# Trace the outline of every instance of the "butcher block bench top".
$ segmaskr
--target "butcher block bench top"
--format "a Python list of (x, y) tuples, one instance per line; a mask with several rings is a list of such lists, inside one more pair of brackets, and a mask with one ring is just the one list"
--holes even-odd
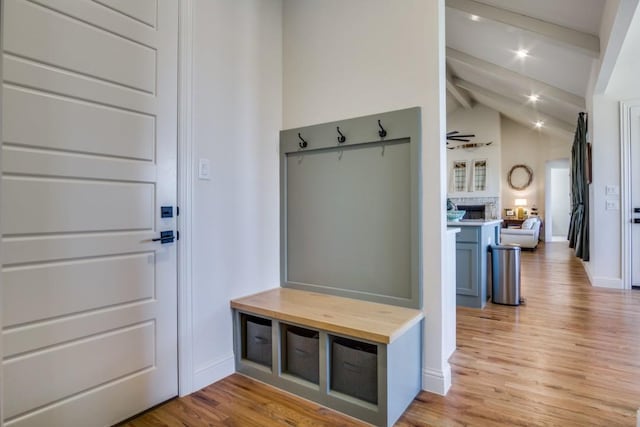
[(329, 332), (367, 340), (378, 343), (389, 344), (425, 317), (420, 310), (341, 297), (287, 288), (276, 288), (271, 290), (232, 300), (231, 307), (238, 310), (278, 320), (292, 323)]

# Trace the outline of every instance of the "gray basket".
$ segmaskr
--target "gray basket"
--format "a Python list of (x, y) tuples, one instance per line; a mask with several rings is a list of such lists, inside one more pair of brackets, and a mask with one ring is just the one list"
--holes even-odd
[(286, 371), (290, 373), (313, 383), (318, 384), (319, 380), (319, 342), (318, 333), (314, 331), (300, 328), (289, 327), (287, 330), (287, 364)]
[(246, 358), (251, 361), (267, 366), (271, 369), (272, 363), (272, 332), (271, 321), (269, 320), (248, 316), (246, 323)]
[(335, 338), (332, 345), (331, 382), (331, 389), (357, 398), (377, 405), (378, 394), (377, 385), (377, 348), (375, 345), (342, 338)]

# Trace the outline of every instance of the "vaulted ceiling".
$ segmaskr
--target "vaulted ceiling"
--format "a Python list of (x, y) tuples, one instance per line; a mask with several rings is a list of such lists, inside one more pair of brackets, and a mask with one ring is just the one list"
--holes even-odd
[(448, 110), (453, 102), (469, 109), (477, 101), (526, 126), (534, 126), (537, 121), (544, 131), (567, 137), (573, 134), (578, 113), (585, 110), (585, 97), (593, 67), (600, 55), (599, 31), (606, 0), (446, 0), (447, 88), (449, 93)]

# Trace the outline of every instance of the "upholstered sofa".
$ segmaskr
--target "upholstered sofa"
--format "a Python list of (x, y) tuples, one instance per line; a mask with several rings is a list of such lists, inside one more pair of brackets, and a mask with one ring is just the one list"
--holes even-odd
[(541, 221), (535, 217), (533, 218), (529, 218), (523, 222), (521, 228), (507, 228), (501, 229), (501, 244), (506, 245), (511, 244), (515, 244), (525, 248), (536, 248), (539, 240), (539, 236)]

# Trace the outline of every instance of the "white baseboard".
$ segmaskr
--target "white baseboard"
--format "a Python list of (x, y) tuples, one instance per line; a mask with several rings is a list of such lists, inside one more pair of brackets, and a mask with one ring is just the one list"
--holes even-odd
[(590, 282), (593, 287), (609, 288), (614, 289), (624, 289), (623, 282), (621, 278), (611, 277), (600, 277), (592, 275), (591, 267), (591, 263), (582, 261), (583, 266)]
[(606, 288), (619, 289), (623, 289), (623, 284), (621, 278), (597, 277), (593, 277), (591, 280), (592, 286), (597, 287)]
[(438, 371), (427, 368), (423, 368), (422, 373), (422, 389), (426, 391), (445, 396), (451, 386), (451, 366), (447, 363), (444, 371)]
[(234, 373), (235, 371), (235, 363), (233, 354), (225, 357), (211, 362), (195, 370), (194, 375), (193, 388), (194, 386), (194, 392), (201, 389)]

